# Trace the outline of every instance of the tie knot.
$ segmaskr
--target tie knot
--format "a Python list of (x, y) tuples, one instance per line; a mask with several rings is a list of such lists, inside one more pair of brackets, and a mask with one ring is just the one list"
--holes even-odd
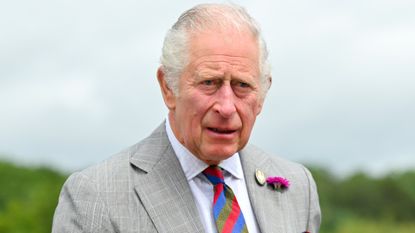
[(224, 184), (224, 180), (223, 173), (222, 169), (218, 166), (216, 165), (211, 165), (202, 172), (213, 185), (216, 185), (220, 183)]

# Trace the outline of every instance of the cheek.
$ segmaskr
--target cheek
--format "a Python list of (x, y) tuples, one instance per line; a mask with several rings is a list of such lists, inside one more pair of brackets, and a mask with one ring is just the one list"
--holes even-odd
[(214, 98), (208, 96), (194, 95), (193, 97), (189, 97), (192, 99), (190, 99), (187, 111), (192, 111), (194, 116), (199, 118), (205, 116), (213, 104), (214, 102)]
[(244, 136), (249, 135), (252, 129), (257, 117), (259, 109), (256, 101), (251, 101), (253, 102), (243, 102), (241, 107), (239, 111), (239, 115), (241, 119), (243, 126), (243, 134)]
[(242, 116), (243, 119), (252, 122), (250, 121), (255, 121), (256, 117), (258, 114), (260, 110), (260, 106), (257, 101), (253, 100), (249, 101), (243, 102), (241, 102), (239, 107), (240, 111), (239, 111)]
[(186, 101), (186, 104), (183, 105), (181, 110), (184, 116), (185, 114), (185, 117), (186, 115), (184, 124), (188, 125), (188, 127), (187, 131), (190, 132), (196, 133), (196, 132), (200, 131), (201, 126), (203, 121), (206, 117), (209, 110), (209, 101), (207, 98), (203, 98), (199, 96), (189, 96)]

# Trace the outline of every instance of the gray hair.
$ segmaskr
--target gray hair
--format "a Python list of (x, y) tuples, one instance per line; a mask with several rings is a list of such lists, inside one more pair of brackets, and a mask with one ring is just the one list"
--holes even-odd
[(269, 87), (269, 81), (271, 71), (268, 59), (268, 53), (266, 44), (261, 35), (260, 28), (253, 18), (248, 14), (244, 8), (233, 4), (200, 4), (188, 10), (181, 15), (177, 21), (167, 33), (164, 40), (161, 59), (161, 68), (165, 75), (165, 79), (167, 84), (172, 91), (177, 96), (179, 92), (178, 87), (180, 75), (188, 63), (188, 57), (189, 53), (188, 42), (190, 33), (199, 32), (208, 29), (221, 29), (232, 28), (241, 31), (248, 29), (257, 40), (259, 46), (260, 62), (259, 66), (260, 70), (260, 82), (261, 96), (264, 98)]

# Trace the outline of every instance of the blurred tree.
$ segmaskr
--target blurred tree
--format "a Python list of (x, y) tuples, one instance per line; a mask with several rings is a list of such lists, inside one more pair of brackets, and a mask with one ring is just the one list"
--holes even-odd
[(0, 162), (0, 183), (1, 187), (0, 198), (0, 232), (15, 233), (25, 233), (29, 232), (36, 233), (45, 233), (51, 231), (52, 218), (54, 210), (56, 206), (60, 189), (67, 176), (48, 168), (36, 168), (20, 167), (10, 163), (4, 162)]
[[(415, 232), (415, 190), (415, 172), (411, 171), (403, 173), (394, 173), (381, 177), (374, 178), (369, 176), (362, 172), (355, 173), (352, 176), (341, 179), (333, 175), (326, 170), (314, 167), (311, 170), (316, 181), (318, 188), (323, 220), (321, 228), (321, 232), (327, 233), (340, 232), (354, 233), (363, 232)], [(385, 231), (385, 229), (395, 229), (392, 231)], [(380, 223), (382, 224), (374, 224), (374, 222)], [(373, 228), (377, 230), (369, 230)]]

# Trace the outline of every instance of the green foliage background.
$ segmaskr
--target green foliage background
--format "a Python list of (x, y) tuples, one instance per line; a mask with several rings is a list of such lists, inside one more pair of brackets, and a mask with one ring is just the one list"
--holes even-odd
[(53, 213), (56, 206), (59, 193), (62, 185), (67, 176), (48, 168), (40, 167), (35, 168), (27, 167), (22, 167), (6, 162), (0, 162), (0, 233), (42, 233), (51, 232), (51, 226)]
[(323, 216), (323, 220), (320, 232), (325, 233), (406, 233), (415, 233), (415, 170), (411, 171), (391, 173), (385, 176), (376, 178), (368, 176), (364, 173), (356, 173), (346, 178), (341, 179), (328, 172), (327, 170), (314, 168), (312, 172), (318, 187), (321, 207)]
[[(389, 174), (383, 177), (374, 178), (360, 172), (342, 179), (335, 176), (326, 170), (319, 168), (311, 169), (318, 186), (323, 217), (321, 233), (415, 233), (415, 171), (409, 171)], [(0, 233), (47, 233), (51, 231), (53, 213), (57, 203), (60, 189), (68, 175), (46, 167), (23, 167), (7, 162), (0, 162)]]

